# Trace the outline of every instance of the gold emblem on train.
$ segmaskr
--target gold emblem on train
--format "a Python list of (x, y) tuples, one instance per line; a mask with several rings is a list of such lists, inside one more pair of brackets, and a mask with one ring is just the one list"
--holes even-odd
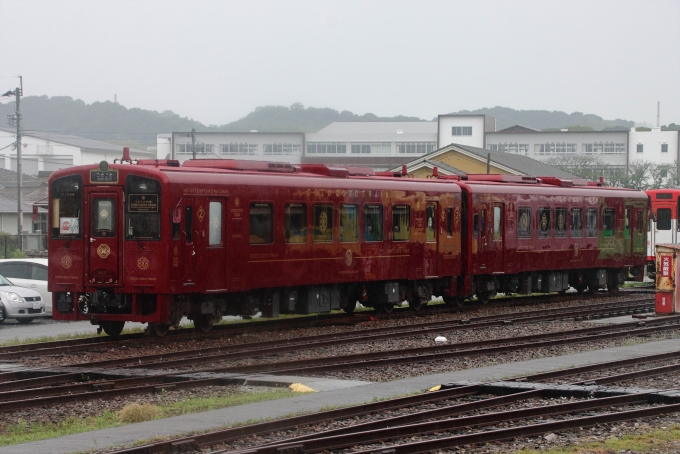
[(460, 220), (460, 212), (458, 208), (456, 208), (454, 212), (454, 216), (455, 222), (457, 225)]
[(69, 269), (72, 265), (72, 260), (70, 256), (66, 256), (62, 258), (61, 263), (63, 268), (65, 269)]
[(547, 231), (548, 229), (548, 225), (547, 214), (544, 212), (541, 217), (540, 226), (541, 224), (541, 230), (543, 231)]
[(345, 254), (345, 262), (347, 266), (349, 266), (351, 265), (353, 260), (353, 256), (351, 250), (347, 250)]
[(444, 222), (446, 218), (446, 214), (445, 210), (442, 209), (440, 214), (441, 220), (443, 222)]
[(319, 229), (323, 232), (325, 232), (328, 226), (328, 217), (325, 211), (319, 215)]
[(558, 228), (561, 231), (565, 230), (565, 219), (563, 214), (561, 212), (558, 216), (557, 222)]
[(205, 211), (202, 206), (200, 206), (197, 212), (197, 215), (200, 222), (202, 222), (202, 221), (205, 216)]
[(240, 205), (240, 201), (238, 197), (236, 197), (234, 201), (234, 204), (237, 209)]
[(574, 256), (578, 256), (579, 250), (578, 244), (574, 244)]
[(108, 218), (109, 214), (107, 210), (106, 209), (102, 209), (100, 212), (100, 216), (103, 220), (104, 219)]
[(142, 257), (137, 260), (137, 265), (140, 270), (145, 270), (149, 268), (150, 262), (147, 257)]
[(109, 246), (106, 244), (101, 244), (97, 249), (97, 253), (100, 258), (104, 259), (108, 257), (111, 251)]
[(528, 229), (528, 217), (526, 212), (523, 212), (520, 219), (520, 229), (523, 231), (527, 231)]

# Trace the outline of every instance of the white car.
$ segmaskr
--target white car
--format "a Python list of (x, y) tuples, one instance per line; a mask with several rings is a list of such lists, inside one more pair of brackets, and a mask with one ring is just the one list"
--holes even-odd
[(35, 290), (41, 295), (45, 305), (46, 312), (50, 317), (52, 313), (52, 294), (47, 289), (47, 278), (48, 260), (45, 258), (16, 258), (14, 259), (0, 259), (0, 275), (12, 281), (15, 285), (29, 288)]
[(22, 324), (28, 324), (36, 318), (48, 316), (45, 311), (45, 305), (40, 294), (34, 290), (16, 285), (0, 275), (0, 309), (3, 321), (7, 319), (15, 319)]

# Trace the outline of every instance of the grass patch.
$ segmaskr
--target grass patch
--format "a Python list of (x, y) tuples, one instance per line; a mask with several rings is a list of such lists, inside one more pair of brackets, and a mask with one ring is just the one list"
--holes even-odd
[(551, 448), (542, 448), (540, 450), (530, 450), (526, 449), (518, 451), (516, 454), (563, 454), (610, 453), (629, 452), (641, 453), (654, 452), (678, 452), (680, 449), (680, 425), (674, 425), (667, 428), (657, 429), (650, 432), (632, 435), (614, 436), (603, 441), (583, 443), (575, 444), (567, 447)]
[(27, 443), (62, 436), (122, 426), (132, 423), (165, 418), (185, 414), (195, 413), (258, 402), (287, 398), (297, 394), (286, 388), (273, 388), (265, 391), (212, 397), (208, 398), (194, 398), (176, 402), (166, 405), (158, 406), (150, 404), (131, 404), (117, 412), (105, 412), (97, 416), (82, 418), (71, 418), (58, 423), (51, 423), (29, 424), (21, 420), (17, 424), (9, 425), (0, 428), (0, 446)]

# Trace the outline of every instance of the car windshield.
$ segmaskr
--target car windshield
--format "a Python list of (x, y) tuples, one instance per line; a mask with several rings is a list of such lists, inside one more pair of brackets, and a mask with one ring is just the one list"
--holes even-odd
[(4, 277), (0, 275), (0, 286), (13, 286), (14, 284)]

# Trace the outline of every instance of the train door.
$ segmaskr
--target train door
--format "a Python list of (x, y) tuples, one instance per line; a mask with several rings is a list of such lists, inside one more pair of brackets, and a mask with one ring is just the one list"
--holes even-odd
[(500, 203), (494, 203), (490, 215), (491, 217), (489, 225), (489, 237), (487, 253), (487, 261), (491, 266), (492, 272), (504, 272), (504, 237), (503, 220), (505, 219), (504, 214), (504, 206)]
[(635, 236), (633, 233), (634, 228), (633, 221), (633, 213), (634, 211), (632, 206), (625, 206), (624, 213), (624, 255), (627, 257), (631, 257), (634, 249), (634, 244), (633, 244)]
[(184, 211), (183, 215), (184, 225), (184, 247), (183, 280), (185, 286), (195, 284), (195, 276), (197, 263), (195, 237), (194, 216), (194, 198), (186, 198), (184, 201)]
[(487, 269), (488, 259), (487, 255), (488, 243), (488, 233), (486, 228), (487, 222), (487, 204), (483, 203), (480, 206), (480, 211), (478, 215), (474, 215), (478, 217), (475, 233), (478, 235), (478, 253), (477, 253), (479, 268), (480, 271)]
[(426, 207), (426, 224), (425, 229), (426, 237), (424, 245), (424, 257), (423, 271), (425, 277), (434, 277), (439, 275), (438, 270), (438, 220), (437, 215), (439, 207), (437, 203), (428, 203)]
[(116, 188), (114, 192), (94, 192), (89, 195), (90, 216), (89, 237), (89, 252), (88, 279), (90, 283), (99, 284), (118, 284), (123, 282), (120, 274), (121, 238), (122, 232), (121, 223), (116, 208), (122, 206), (121, 201), (122, 191)]
[[(226, 259), (227, 255), (226, 244), (225, 219), (227, 203), (227, 198), (208, 198), (200, 203), (197, 221), (201, 224), (197, 230), (201, 234), (197, 240), (199, 247), (199, 259), (201, 264), (206, 264), (201, 269), (201, 276), (207, 292), (226, 292)], [(205, 210), (204, 216), (200, 214)]]

